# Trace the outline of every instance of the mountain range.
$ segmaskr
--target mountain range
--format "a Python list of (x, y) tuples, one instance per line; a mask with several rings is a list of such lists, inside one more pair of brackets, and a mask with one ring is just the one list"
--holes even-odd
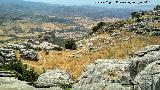
[[(141, 6), (138, 7), (140, 8), (115, 8), (101, 7), (85, 5), (86, 6), (68, 6), (52, 4), (43, 3), (39, 2), (35, 2), (19, 0), (1, 0), (0, 3), (0, 13), (3, 14), (12, 14), (23, 13), (21, 14), (28, 13), (32, 13), (44, 15), (57, 16), (65, 17), (66, 16), (84, 16), (89, 17), (95, 19), (106, 17), (126, 18), (130, 16), (131, 12), (136, 11), (142, 10)], [(148, 7), (147, 5), (146, 7)]]

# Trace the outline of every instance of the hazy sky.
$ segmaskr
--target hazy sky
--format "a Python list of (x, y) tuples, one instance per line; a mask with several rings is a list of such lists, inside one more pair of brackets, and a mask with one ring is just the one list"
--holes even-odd
[[(137, 3), (140, 2), (148, 1), (148, 3), (143, 3), (143, 5), (155, 5), (160, 4), (160, 0), (24, 0), (27, 1), (42, 2), (55, 4), (66, 5), (86, 5), (101, 6), (107, 6), (108, 7), (113, 6), (111, 7), (115, 6), (114, 7), (120, 6), (125, 7), (131, 5), (129, 6), (135, 5), (139, 5), (137, 4), (130, 4), (132, 5), (128, 4), (116, 4), (115, 5), (116, 1), (123, 2), (127, 2), (129, 1), (132, 2), (130, 1), (135, 2)], [(108, 1), (111, 2), (109, 1), (113, 2), (110, 4), (107, 3), (103, 4), (99, 4), (94, 2), (102, 2), (100, 1), (104, 2)], [(141, 3), (140, 5), (142, 5)]]

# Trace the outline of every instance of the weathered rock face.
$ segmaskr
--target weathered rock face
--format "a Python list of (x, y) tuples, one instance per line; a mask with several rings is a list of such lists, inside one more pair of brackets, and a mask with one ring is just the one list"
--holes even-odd
[(132, 54), (132, 57), (141, 57), (150, 52), (155, 51), (159, 51), (160, 49), (160, 45), (149, 45), (151, 46), (147, 46), (139, 51), (136, 52)]
[(148, 46), (143, 49), (139, 51), (134, 53), (131, 58), (131, 61), (129, 69), (130, 69), (130, 74), (133, 80), (135, 76), (140, 72), (149, 64), (158, 60), (160, 60), (160, 45), (150, 45), (152, 46)]
[(142, 90), (159, 90), (160, 88), (159, 87), (160, 85), (158, 85), (160, 76), (160, 61), (156, 61), (146, 66), (144, 70), (143, 70), (139, 73), (138, 74), (135, 78), (135, 81), (138, 82), (141, 89)]
[(25, 45), (21, 44), (10, 44), (10, 43), (5, 47), (8, 48), (16, 50), (25, 49), (27, 47)]
[(14, 50), (10, 49), (6, 49), (0, 48), (0, 65), (8, 64), (9, 62), (16, 59), (16, 55)]
[(22, 81), (19, 80), (13, 77), (0, 77), (0, 90), (64, 90), (62, 88), (58, 87), (44, 88), (36, 88), (27, 84), (26, 82)]
[(49, 70), (41, 75), (39, 77), (37, 81), (36, 80), (36, 85), (39, 87), (46, 87), (59, 86), (68, 84), (68, 85), (74, 82), (72, 81), (70, 76), (65, 70), (61, 70), (57, 69), (55, 70)]
[(154, 23), (158, 24), (160, 21), (159, 17), (160, 13), (159, 11), (153, 11), (155, 10), (147, 12), (149, 15), (154, 15), (154, 17), (150, 16), (151, 17), (145, 17), (141, 16), (144, 18), (137, 18), (137, 20), (132, 24), (127, 25), (127, 24), (123, 27), (122, 28), (123, 30), (133, 32), (137, 34), (144, 35), (144, 34), (149, 35), (156, 36), (160, 36), (160, 27), (154, 24), (153, 25), (149, 23)]
[(27, 49), (39, 50), (40, 49), (39, 45), (30, 43), (22, 43), (16, 44), (18, 43), (12, 44), (9, 43), (6, 47), (7, 48), (16, 50)]
[(36, 90), (34, 87), (30, 86), (25, 82), (24, 81), (20, 81), (16, 79), (13, 77), (0, 77), (0, 90)]
[[(98, 61), (94, 61), (96, 62), (92, 64), (86, 66), (78, 80), (78, 83), (74, 84), (73, 89), (74, 90), (87, 90), (88, 87), (88, 90), (103, 90), (104, 88), (108, 88), (107, 89), (106, 89), (104, 90), (108, 90), (108, 89), (110, 87), (106, 87), (111, 84), (112, 85), (114, 83), (121, 83), (121, 79), (124, 73), (129, 71), (128, 70), (129, 62), (127, 61), (126, 60), (121, 62), (122, 61), (114, 60), (96, 60)], [(125, 90), (126, 89), (122, 86), (121, 85), (119, 86), (124, 88), (120, 89), (116, 89), (116, 88), (112, 90)], [(111, 90), (113, 89), (109, 89), (110, 90)], [(127, 78), (129, 78), (128, 76)]]
[(24, 59), (30, 60), (34, 60), (35, 61), (39, 59), (38, 57), (38, 53), (35, 51), (31, 49), (21, 49), (20, 52), (20, 57)]
[(88, 84), (80, 86), (77, 86), (71, 89), (72, 90), (130, 90), (130, 88), (123, 87), (121, 84), (117, 83), (110, 83), (106, 84), (100, 83), (96, 83), (92, 84)]
[[(81, 75), (78, 79), (78, 83), (74, 84), (73, 86), (73, 90), (132, 90), (134, 85), (134, 88), (136, 88), (136, 90), (151, 90), (149, 89), (144, 89), (144, 87), (145, 83), (147, 82), (151, 83), (151, 75), (150, 77), (151, 71), (151, 66), (155, 66), (155, 70), (154, 73), (156, 73), (156, 71), (159, 71), (158, 67), (160, 58), (160, 45), (150, 45), (152, 46), (148, 46), (141, 50), (137, 52), (133, 53), (131, 57), (123, 60), (100, 60), (100, 59), (95, 61), (95, 63), (90, 64), (86, 66)], [(156, 79), (155, 83), (159, 83), (159, 75)], [(151, 84), (147, 84), (145, 85), (149, 85), (146, 87), (150, 87)], [(156, 84), (155, 87), (159, 87), (160, 85)], [(129, 86), (124, 86), (127, 85)]]

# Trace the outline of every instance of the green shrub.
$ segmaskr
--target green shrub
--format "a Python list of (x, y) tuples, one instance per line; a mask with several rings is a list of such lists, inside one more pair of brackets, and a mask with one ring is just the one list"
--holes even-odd
[(55, 47), (54, 50), (58, 51), (62, 51), (63, 49), (60, 47)]
[(65, 47), (66, 49), (75, 50), (77, 49), (77, 46), (74, 40), (72, 39), (68, 40), (67, 40), (65, 44)]
[(14, 60), (12, 61), (8, 64), (1, 66), (0, 69), (11, 71), (17, 72), (15, 73), (17, 78), (20, 80), (27, 81), (31, 82), (36, 80), (38, 78), (38, 74), (34, 71), (34, 69), (29, 70), (27, 69), (27, 65), (23, 64), (20, 60)]
[(71, 90), (72, 86), (73, 85), (68, 84), (65, 84), (61, 85), (61, 88), (65, 90)]
[(158, 5), (153, 9), (156, 10), (160, 10), (160, 5)]
[(102, 26), (106, 25), (106, 23), (105, 22), (101, 22), (97, 24), (97, 25), (92, 28), (93, 33), (97, 32)]
[(132, 14), (132, 18), (139, 18), (141, 15), (141, 13), (137, 12), (132, 12), (131, 16)]

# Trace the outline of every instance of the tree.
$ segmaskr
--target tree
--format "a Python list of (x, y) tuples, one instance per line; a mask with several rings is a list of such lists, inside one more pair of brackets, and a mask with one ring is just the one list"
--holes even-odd
[(103, 26), (107, 24), (104, 22), (99, 22), (97, 25), (92, 28), (93, 33), (98, 32), (98, 30)]
[(1, 66), (0, 69), (1, 70), (14, 71), (16, 75), (16, 77), (20, 80), (29, 81), (30, 82), (34, 81), (38, 78), (38, 74), (33, 70), (35, 69), (27, 69), (27, 65), (22, 63), (20, 60), (14, 59), (16, 60), (13, 60), (8, 64)]
[(160, 5), (158, 5), (153, 9), (156, 10), (160, 10)]
[(132, 14), (132, 18), (139, 18), (141, 15), (141, 13), (136, 12), (132, 12), (131, 16)]
[(75, 50), (77, 49), (77, 46), (74, 40), (72, 39), (70, 39), (66, 41), (65, 46), (66, 49)]

